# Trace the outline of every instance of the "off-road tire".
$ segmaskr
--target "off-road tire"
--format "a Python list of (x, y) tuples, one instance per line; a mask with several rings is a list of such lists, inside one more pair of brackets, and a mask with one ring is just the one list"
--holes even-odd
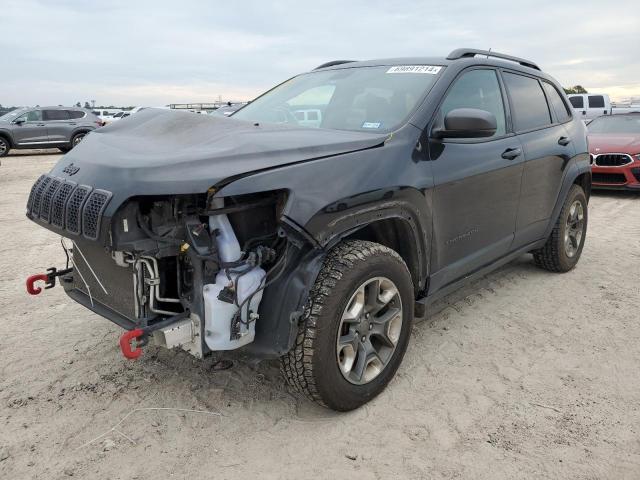
[[(281, 359), (282, 371), (289, 385), (311, 400), (323, 406), (339, 411), (347, 411), (357, 408), (381, 393), (397, 371), (406, 350), (410, 335), (414, 312), (414, 291), (410, 274), (404, 261), (394, 250), (373, 242), (354, 240), (340, 243), (328, 253), (305, 306), (294, 348)], [(341, 317), (353, 292), (366, 280), (379, 276), (389, 278), (396, 285), (402, 304), (402, 324), (395, 350), (383, 370), (369, 383), (357, 385), (346, 380), (339, 368), (336, 350), (336, 343)]]
[[(9, 152), (11, 147), (9, 141), (5, 138), (1, 136), (0, 137), (0, 157), (4, 157), (4, 156), (8, 155)], [(5, 146), (4, 147), (4, 148), (1, 147)]]
[[(559, 216), (549, 237), (544, 246), (539, 249), (532, 251), (535, 264), (539, 267), (549, 271), (562, 273), (569, 271), (574, 268), (580, 258), (586, 237), (588, 220), (588, 213), (586, 196), (581, 186), (574, 184), (571, 188), (566, 198)], [(565, 250), (565, 230), (567, 227), (567, 217), (572, 204), (578, 200), (582, 205), (584, 213), (584, 225), (581, 240), (576, 253), (573, 257), (569, 257)]]

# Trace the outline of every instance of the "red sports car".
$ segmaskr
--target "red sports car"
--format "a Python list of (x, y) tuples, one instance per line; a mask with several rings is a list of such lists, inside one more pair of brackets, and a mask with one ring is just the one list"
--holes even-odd
[(594, 188), (603, 188), (640, 190), (640, 113), (625, 114), (597, 117), (588, 126), (588, 137), (592, 168), (592, 184)]

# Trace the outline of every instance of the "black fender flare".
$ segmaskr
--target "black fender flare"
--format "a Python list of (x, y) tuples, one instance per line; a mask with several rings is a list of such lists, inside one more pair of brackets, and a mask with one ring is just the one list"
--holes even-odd
[[(575, 182), (578, 177), (586, 173), (589, 174), (589, 188), (591, 184), (591, 168), (588, 154), (585, 153), (574, 156), (573, 158), (569, 163), (564, 176), (561, 188), (556, 201), (544, 238), (547, 239), (551, 233), (556, 223), (563, 205), (571, 187)], [(590, 192), (585, 192), (588, 198)]]
[(401, 254), (411, 273), (417, 292), (424, 289), (429, 270), (430, 244), (432, 236), (431, 200), (430, 191), (423, 192), (412, 187), (397, 187), (360, 194), (333, 202), (315, 214), (304, 227), (323, 249), (328, 250), (344, 239), (356, 235), (361, 231), (377, 222), (394, 221), (403, 226), (402, 235)]

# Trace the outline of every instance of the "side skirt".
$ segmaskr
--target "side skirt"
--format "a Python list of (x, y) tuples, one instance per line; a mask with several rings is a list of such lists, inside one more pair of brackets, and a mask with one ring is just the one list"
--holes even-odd
[(416, 301), (416, 316), (420, 318), (426, 316), (427, 312), (427, 307), (436, 301), (459, 289), (465, 285), (474, 281), (484, 276), (494, 270), (514, 260), (524, 254), (541, 247), (545, 244), (546, 240), (545, 238), (522, 247), (504, 256), (490, 264), (480, 268), (472, 273), (449, 284), (430, 295), (428, 295)]

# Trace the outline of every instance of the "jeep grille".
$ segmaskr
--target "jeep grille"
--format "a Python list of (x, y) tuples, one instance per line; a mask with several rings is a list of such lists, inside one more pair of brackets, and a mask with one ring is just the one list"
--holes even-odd
[(43, 174), (34, 184), (31, 190), (27, 205), (27, 215), (34, 220), (39, 220), (75, 235), (82, 235), (88, 239), (95, 240), (99, 237), (102, 217), (105, 209), (112, 195), (111, 192), (94, 188), (86, 185), (79, 185), (72, 181)]

